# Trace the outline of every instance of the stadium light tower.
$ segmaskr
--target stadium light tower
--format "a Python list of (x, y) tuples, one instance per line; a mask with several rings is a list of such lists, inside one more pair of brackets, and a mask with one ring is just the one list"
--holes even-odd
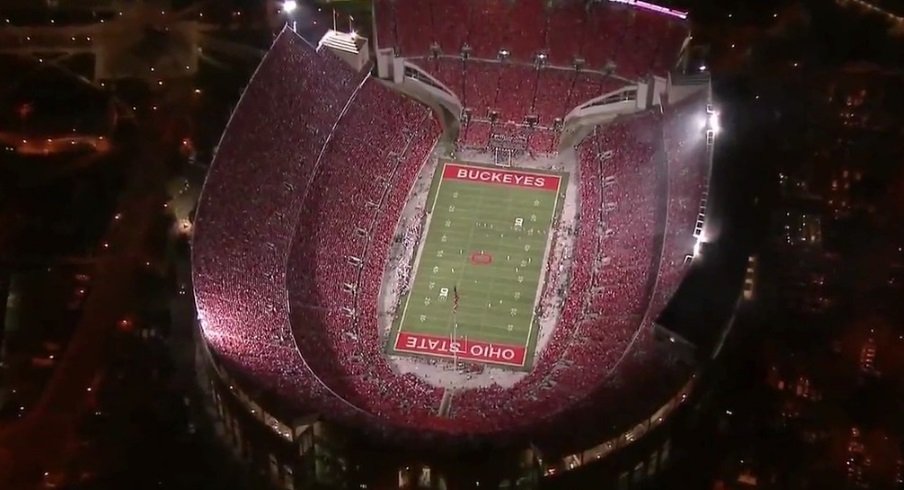
[(297, 22), (293, 14), (297, 10), (298, 6), (296, 0), (285, 0), (282, 5), (282, 10), (291, 20), (292, 30), (297, 32)]

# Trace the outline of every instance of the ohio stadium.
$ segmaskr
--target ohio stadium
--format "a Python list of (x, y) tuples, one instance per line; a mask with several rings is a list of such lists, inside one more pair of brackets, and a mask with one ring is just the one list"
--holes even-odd
[[(718, 240), (708, 203), (713, 147), (720, 128), (707, 72), (690, 65), (691, 41), (686, 12), (639, 1), (374, 0), (372, 34), (332, 30), (313, 44), (289, 28), (281, 30), (234, 109), (205, 181), (197, 211), (192, 246), (192, 279), (199, 324), (218, 411), (241, 454), (253, 454), (250, 419), (292, 449), (268, 452), (264, 464), (276, 482), (327, 482), (330, 471), (349, 471), (348, 436), (419, 453), (398, 460), (427, 464), (435, 453), (506, 448), (528, 461), (513, 472), (544, 478), (592, 463), (649, 437), (693, 396), (703, 360), (712, 354), (726, 328), (701, 328), (682, 314), (680, 289)], [(428, 472), (399, 464), (398, 489), (410, 477), (418, 488), (461, 487)], [(642, 461), (651, 473), (668, 458), (668, 442), (660, 439)], [(297, 468), (313, 447), (319, 452), (307, 473)]]

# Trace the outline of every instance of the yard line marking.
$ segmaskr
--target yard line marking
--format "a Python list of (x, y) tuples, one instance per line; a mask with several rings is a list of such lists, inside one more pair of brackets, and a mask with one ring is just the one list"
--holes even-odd
[[(447, 316), (447, 330), (449, 330), (449, 323), (452, 323), (452, 327), (449, 333), (453, 342), (458, 340), (457, 335), (457, 311), (451, 311)], [(465, 279), (466, 273), (468, 265), (465, 261), (459, 264), (461, 272), (457, 274), (455, 286), (458, 291), (458, 288)], [(473, 224), (469, 226), (468, 247), (470, 247), (470, 243), (473, 237), (475, 227)], [(461, 308), (460, 302), (457, 308)], [(481, 200), (483, 194), (481, 192)]]
[[(486, 291), (484, 299), (486, 300), (487, 295), (495, 290), (497, 274), (493, 274), (489, 281), (490, 287), (485, 290)], [(484, 327), (488, 324), (485, 320), (485, 315), (489, 312), (489, 308), (485, 308), (481, 317), (480, 326), (481, 334), (483, 335), (487, 333)], [(511, 215), (511, 202), (512, 204), (511, 194), (509, 194), (506, 205), (506, 216)], [(503, 238), (501, 233), (499, 238), (497, 238), (496, 249), (499, 249)], [(523, 367), (527, 355), (525, 352), (525, 355), (520, 366)]]

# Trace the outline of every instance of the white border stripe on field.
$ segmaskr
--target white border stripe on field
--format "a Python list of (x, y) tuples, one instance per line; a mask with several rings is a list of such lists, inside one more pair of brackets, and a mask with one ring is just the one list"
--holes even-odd
[(535, 292), (535, 298), (528, 333), (526, 337), (524, 349), (525, 353), (524, 363), (522, 363), (522, 367), (526, 364), (529, 347), (536, 315), (537, 307), (542, 298), (541, 297), (544, 282), (548, 279), (542, 269), (547, 262), (553, 240), (555, 220), (562, 180), (562, 176), (554, 176), (558, 179), (555, 198), (551, 216), (547, 231), (548, 235), (544, 252), (541, 258), (541, 273), (537, 283), (537, 288)]
[(436, 203), (438, 199), (443, 181), (444, 171), (448, 162), (442, 162), (437, 170), (440, 172), (440, 178), (426, 224), (422, 233), (423, 239), (420, 240), (420, 244), (414, 261), (415, 267), (410, 278), (410, 287), (408, 293), (396, 333), (396, 336), (391, 347), (393, 351), (397, 350), (398, 342), (399, 338), (404, 326), (404, 323), (417, 274), (419, 272), (421, 256), (426, 245), (428, 235), (432, 222)]

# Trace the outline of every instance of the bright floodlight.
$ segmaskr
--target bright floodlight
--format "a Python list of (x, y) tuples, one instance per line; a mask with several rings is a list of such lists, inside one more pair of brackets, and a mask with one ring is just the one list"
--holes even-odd
[(693, 256), (696, 257), (700, 254), (701, 246), (701, 240), (698, 238), (693, 247)]
[(702, 72), (706, 71), (707, 67), (705, 64), (699, 67), (699, 71)]
[(283, 4), (282, 9), (285, 13), (290, 14), (296, 10), (298, 6), (296, 1), (294, 0), (286, 0)]
[(708, 123), (709, 129), (713, 131), (716, 135), (720, 132), (721, 128), (719, 118), (719, 112), (714, 112), (708, 115)]

